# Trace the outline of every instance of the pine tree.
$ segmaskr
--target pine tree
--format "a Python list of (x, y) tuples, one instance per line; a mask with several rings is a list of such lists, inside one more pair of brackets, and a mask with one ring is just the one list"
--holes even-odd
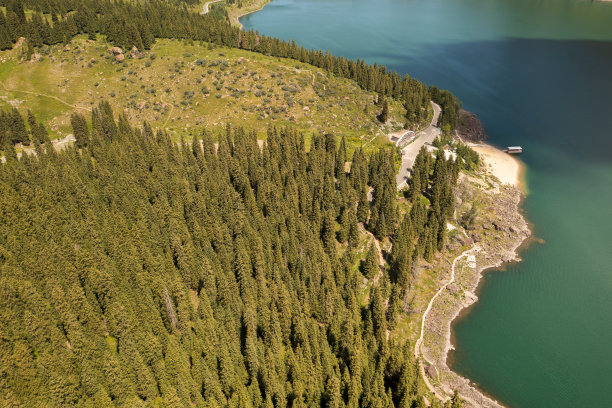
[(377, 117), (378, 120), (382, 123), (386, 123), (388, 119), (389, 112), (388, 103), (386, 99), (387, 98), (383, 98), (382, 105), (382, 109), (380, 113)]
[(349, 214), (349, 223), (348, 242), (349, 248), (356, 248), (359, 242), (359, 232), (358, 221), (356, 216), (352, 210)]
[(0, 50), (8, 50), (12, 49), (13, 45), (10, 32), (8, 26), (5, 24), (0, 24)]
[(460, 397), (457, 391), (455, 389), (455, 391), (452, 398), (447, 403), (450, 407), (451, 408), (462, 408), (463, 406), (463, 402)]
[(75, 138), (75, 143), (78, 148), (83, 148), (87, 146), (89, 142), (89, 130), (85, 118), (77, 113), (73, 113), (71, 116), (71, 124)]
[(29, 128), (30, 128), (30, 137), (32, 141), (36, 144), (37, 143), (39, 144), (43, 142), (42, 141), (39, 135), (39, 127), (35, 117), (34, 116), (33, 114), (29, 109), (27, 115), (27, 120)]
[(415, 202), (421, 195), (422, 188), (421, 185), (421, 168), (415, 164), (411, 172), (410, 177), (408, 181), (409, 188), (408, 195), (410, 201)]
[(142, 46), (144, 50), (150, 50), (152, 45), (154, 41), (154, 39), (150, 31), (148, 23), (141, 26), (141, 29), (140, 34), (142, 41)]
[(21, 24), (25, 24), (26, 22), (26, 17), (24, 8), (22, 0), (13, 0), (8, 3), (7, 11), (12, 12), (14, 12), (17, 16)]
[(357, 219), (361, 222), (365, 224), (367, 222), (370, 215), (370, 204), (367, 198), (366, 192), (364, 187), (361, 191), (357, 208)]
[(341, 174), (344, 174), (345, 170), (345, 164), (347, 155), (346, 150), (346, 146), (345, 137), (343, 136), (341, 140), (339, 148), (336, 157), (335, 176), (339, 179)]
[(10, 115), (10, 126), (11, 142), (14, 144), (18, 143), (22, 143), (25, 145), (29, 145), (29, 139), (25, 124), (23, 118), (17, 109), (13, 108)]
[(14, 11), (8, 11), (6, 16), (7, 22), (7, 26), (11, 37), (11, 41), (14, 42), (25, 33), (25, 27), (17, 15)]
[(323, 242), (324, 246), (326, 250), (329, 254), (335, 253), (335, 223), (332, 215), (330, 211), (327, 211), (323, 218), (323, 224), (321, 230), (321, 238)]
[(49, 148), (51, 148), (51, 141), (50, 141), (48, 133), (43, 123), (39, 122), (37, 126), (38, 128), (36, 132), (37, 135), (40, 141), (45, 144)]
[(369, 279), (375, 277), (380, 270), (379, 261), (379, 257), (378, 252), (374, 243), (373, 242), (370, 246), (365, 259), (362, 263), (362, 271), (364, 276)]
[(340, 228), (337, 235), (338, 242), (343, 243), (347, 241), (348, 239), (351, 226), (350, 218), (348, 210), (346, 208), (341, 212), (340, 223)]
[(14, 145), (10, 140), (6, 139), (4, 143), (4, 146), (2, 150), (4, 151), (4, 155), (7, 161), (12, 160), (17, 160), (17, 154)]
[(139, 50), (143, 50), (144, 48), (143, 40), (142, 39), (139, 31), (135, 25), (134, 24), (130, 24), (128, 32), (128, 39), (126, 43), (128, 47), (128, 48), (135, 47), (139, 49)]

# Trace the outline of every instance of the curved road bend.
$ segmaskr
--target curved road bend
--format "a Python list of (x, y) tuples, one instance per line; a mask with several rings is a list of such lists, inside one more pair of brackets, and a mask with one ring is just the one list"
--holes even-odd
[[(439, 105), (432, 101), (431, 102), (434, 112), (432, 120), (429, 126), (422, 131), (418, 132), (414, 141), (402, 149), (402, 162), (396, 179), (397, 189), (400, 190), (404, 187), (408, 179), (409, 172), (421, 147), (427, 142), (432, 143), (436, 136), (440, 136), (441, 132), (437, 127), (437, 124), (441, 109)], [(408, 132), (401, 136), (404, 137)]]
[(203, 6), (203, 9), (201, 13), (199, 13), (203, 15), (208, 13), (209, 11), (209, 5), (214, 3), (222, 1), (223, 0), (215, 0), (213, 1), (206, 2)]

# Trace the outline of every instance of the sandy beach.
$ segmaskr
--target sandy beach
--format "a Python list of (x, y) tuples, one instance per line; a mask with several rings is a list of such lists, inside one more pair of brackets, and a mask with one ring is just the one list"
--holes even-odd
[(521, 175), (522, 169), (522, 163), (515, 157), (493, 146), (485, 144), (471, 144), (472, 149), (481, 155), (485, 166), (493, 175), (499, 179), (501, 183), (511, 185), (518, 188), (522, 191)]

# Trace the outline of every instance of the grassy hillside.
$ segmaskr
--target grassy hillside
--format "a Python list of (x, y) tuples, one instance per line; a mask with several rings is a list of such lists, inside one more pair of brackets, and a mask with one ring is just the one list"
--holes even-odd
[(49, 128), (52, 138), (70, 133), (69, 116), (74, 109), (86, 113), (102, 99), (108, 100), (116, 111), (124, 111), (133, 122), (149, 121), (154, 127), (165, 128), (175, 139), (185, 130), (207, 128), (211, 130), (222, 129), (229, 121), (257, 131), (264, 138), (266, 127), (292, 125), (301, 130), (333, 133), (346, 136), (349, 147), (386, 141), (386, 132), (399, 129), (403, 122), (403, 108), (397, 101), (390, 104), (390, 122), (384, 127), (375, 119), (381, 108), (375, 105), (376, 94), (362, 90), (352, 81), (336, 77), (320, 69), (291, 60), (271, 57), (240, 50), (168, 40), (159, 40), (150, 51), (142, 54), (141, 58), (130, 58), (128, 54), (122, 63), (117, 63), (109, 51), (109, 44), (102, 40), (92, 42), (78, 36), (67, 47), (57, 46), (43, 49), (34, 61), (22, 61), (22, 47), (0, 53), (0, 106), (17, 106), (21, 110), (31, 109)]

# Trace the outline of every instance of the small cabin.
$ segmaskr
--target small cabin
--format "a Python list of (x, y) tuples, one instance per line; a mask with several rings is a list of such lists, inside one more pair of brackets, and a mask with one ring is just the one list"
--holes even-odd
[(505, 151), (510, 154), (518, 154), (522, 153), (522, 147), (520, 146), (509, 146), (511, 147), (507, 147), (507, 148)]

